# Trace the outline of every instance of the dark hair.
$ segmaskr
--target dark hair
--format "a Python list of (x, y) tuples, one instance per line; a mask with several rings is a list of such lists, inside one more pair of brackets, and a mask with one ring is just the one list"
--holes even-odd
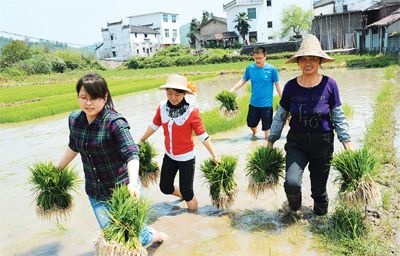
[(254, 54), (252, 55), (262, 53), (265, 57), (266, 55), (266, 51), (264, 47), (258, 47), (260, 46), (254, 48), (252, 53)]
[(101, 98), (103, 99), (107, 99), (106, 102), (105, 107), (110, 109), (114, 109), (114, 107), (110, 92), (109, 91), (107, 84), (104, 78), (94, 72), (89, 72), (79, 79), (76, 85), (76, 91), (78, 95), (82, 87), (83, 87), (92, 99), (97, 99)]

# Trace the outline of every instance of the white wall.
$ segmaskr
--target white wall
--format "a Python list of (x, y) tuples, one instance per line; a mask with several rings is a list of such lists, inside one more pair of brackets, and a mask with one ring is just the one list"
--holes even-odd
[[(261, 4), (238, 4), (226, 10), (227, 18), (228, 31), (235, 31), (239, 34), (237, 30), (234, 28), (237, 23), (233, 21), (236, 19), (236, 15), (240, 12), (247, 12), (247, 8), (256, 8), (256, 19), (249, 22), (251, 26), (250, 31), (257, 31), (257, 37), (259, 42), (265, 42), (269, 43), (276, 42), (287, 41), (288, 38), (281, 39), (279, 35), (281, 33), (282, 29), (281, 17), (283, 9), (291, 5), (297, 5), (301, 7), (305, 10), (313, 10), (313, 0), (272, 0), (271, 6), (267, 6), (265, 1)], [(267, 28), (267, 22), (272, 20), (272, 28)], [(268, 39), (269, 37), (273, 37), (273, 39)]]
[(159, 35), (155, 34), (147, 34), (147, 38), (144, 34), (137, 33), (137, 35), (135, 38), (135, 33), (131, 33), (130, 35), (131, 49), (131, 56), (150, 56), (157, 52), (160, 48), (159, 37)]
[[(129, 37), (129, 32), (127, 28), (124, 30), (122, 24), (118, 23), (120, 24), (116, 24), (108, 26), (108, 30), (102, 31), (103, 41), (103, 46), (99, 50), (98, 56), (103, 59), (106, 58), (112, 58), (118, 60), (123, 60), (129, 58), (131, 54), (131, 47)], [(116, 56), (113, 56), (113, 52), (115, 52)], [(111, 40), (111, 35), (113, 36), (113, 40)]]
[[(168, 15), (168, 22), (163, 21), (163, 13), (159, 12), (160, 13), (146, 14), (147, 15), (133, 16), (129, 17), (129, 21), (131, 25), (142, 25), (149, 24), (153, 23), (153, 29), (159, 28), (160, 37), (160, 41), (162, 45), (169, 44), (180, 44), (180, 34), (179, 29), (180, 25), (179, 20), (179, 14), (164, 13)], [(173, 39), (173, 29), (176, 29), (177, 35), (175, 39)], [(169, 29), (169, 37), (165, 37), (165, 29)], [(176, 22), (172, 22), (172, 15), (176, 15)]]
[(330, 4), (315, 8), (314, 11), (314, 16), (325, 15), (329, 14), (333, 14), (335, 12), (334, 3), (332, 3)]

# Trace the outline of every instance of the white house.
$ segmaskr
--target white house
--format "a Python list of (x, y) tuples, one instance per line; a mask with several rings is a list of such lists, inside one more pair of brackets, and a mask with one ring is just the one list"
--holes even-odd
[(149, 26), (160, 33), (160, 41), (161, 47), (164, 47), (172, 45), (180, 44), (179, 21), (179, 14), (174, 13), (160, 12), (151, 13), (131, 16), (129, 16), (129, 24), (133, 25), (142, 26)]
[(149, 56), (155, 53), (160, 47), (160, 40), (158, 32), (145, 26), (124, 25), (121, 19), (121, 21), (111, 23), (107, 23), (107, 28), (102, 28), (103, 43), (96, 47), (96, 55), (97, 59), (104, 59), (120, 61), (126, 60), (133, 56)]
[(269, 43), (287, 41), (287, 38), (280, 38), (280, 34), (282, 30), (281, 17), (283, 9), (292, 5), (297, 5), (301, 7), (305, 10), (312, 10), (313, 6), (314, 0), (233, 0), (222, 6), (227, 15), (227, 27), (228, 31), (234, 31), (240, 34), (235, 28), (236, 22), (234, 22), (238, 13), (243, 12), (248, 13), (250, 28), (248, 37), (249, 41), (256, 41)]
[(315, 1), (314, 6), (314, 15), (316, 16), (321, 15), (325, 15), (337, 13), (357, 11), (362, 11), (364, 10), (375, 3), (379, 1), (376, 0), (318, 0), (320, 1)]

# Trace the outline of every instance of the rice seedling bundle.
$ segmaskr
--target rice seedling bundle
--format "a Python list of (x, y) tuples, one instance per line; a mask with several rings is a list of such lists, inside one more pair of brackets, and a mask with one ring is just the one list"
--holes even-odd
[(364, 148), (362, 149), (353, 151), (349, 150), (345, 151), (334, 156), (331, 162), (333, 167), (340, 172), (341, 176), (336, 179), (340, 184), (339, 192), (341, 197), (346, 201), (356, 203), (368, 203), (379, 198), (379, 190), (373, 178), (376, 174), (377, 162), (376, 156), (372, 152)]
[(140, 156), (139, 174), (142, 184), (144, 187), (148, 187), (151, 183), (156, 183), (160, 173), (160, 169), (158, 163), (152, 159), (158, 154), (156, 150), (149, 142), (145, 141), (140, 143)]
[(216, 99), (221, 102), (221, 104), (220, 109), (223, 116), (228, 117), (232, 117), (239, 113), (239, 107), (236, 101), (237, 95), (236, 93), (228, 91), (229, 90), (224, 89), (223, 91), (216, 96)]
[(77, 172), (72, 168), (66, 168), (63, 170), (59, 170), (52, 162), (39, 162), (30, 167), (31, 174), (29, 181), (33, 187), (32, 189), (35, 196), (36, 204), (36, 211), (39, 216), (45, 219), (49, 219), (55, 216), (66, 217), (70, 212), (72, 208), (72, 197), (70, 193), (76, 189), (79, 183), (79, 177)]
[(126, 185), (123, 185), (116, 188), (113, 192), (111, 199), (107, 201), (109, 208), (110, 223), (103, 229), (103, 233), (99, 237), (95, 244), (96, 255), (105, 255), (109, 256), (118, 255), (130, 256), (147, 255), (147, 251), (141, 244), (139, 238), (141, 230), (145, 227), (150, 208), (150, 203), (143, 198), (139, 199), (130, 195), (129, 191)]
[(266, 190), (273, 188), (277, 185), (280, 177), (283, 177), (284, 168), (285, 164), (285, 158), (281, 150), (276, 148), (268, 148), (265, 146), (259, 146), (256, 150), (252, 152), (248, 155), (247, 160), (246, 171), (249, 178), (248, 190), (252, 196), (256, 198), (262, 193)]
[(205, 161), (201, 164), (200, 168), (203, 173), (205, 179), (209, 186), (210, 192), (210, 196), (212, 201), (212, 205), (218, 208), (227, 208), (233, 204), (235, 196), (237, 192), (237, 184), (234, 178), (234, 172), (238, 161), (237, 157), (227, 155), (223, 155), (221, 158), (221, 163), (217, 164), (211, 159)]

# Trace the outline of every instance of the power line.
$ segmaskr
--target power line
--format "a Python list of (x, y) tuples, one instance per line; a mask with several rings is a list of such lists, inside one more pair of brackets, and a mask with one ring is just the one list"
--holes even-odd
[(62, 42), (59, 41), (46, 39), (32, 36), (24, 35), (11, 32), (0, 30), (0, 34), (4, 34), (16, 37), (23, 38), (26, 42), (26, 40), (41, 41), (46, 41), (53, 42), (64, 43), (70, 46), (74, 47), (84, 47), (89, 45), (80, 44), (76, 43)]

